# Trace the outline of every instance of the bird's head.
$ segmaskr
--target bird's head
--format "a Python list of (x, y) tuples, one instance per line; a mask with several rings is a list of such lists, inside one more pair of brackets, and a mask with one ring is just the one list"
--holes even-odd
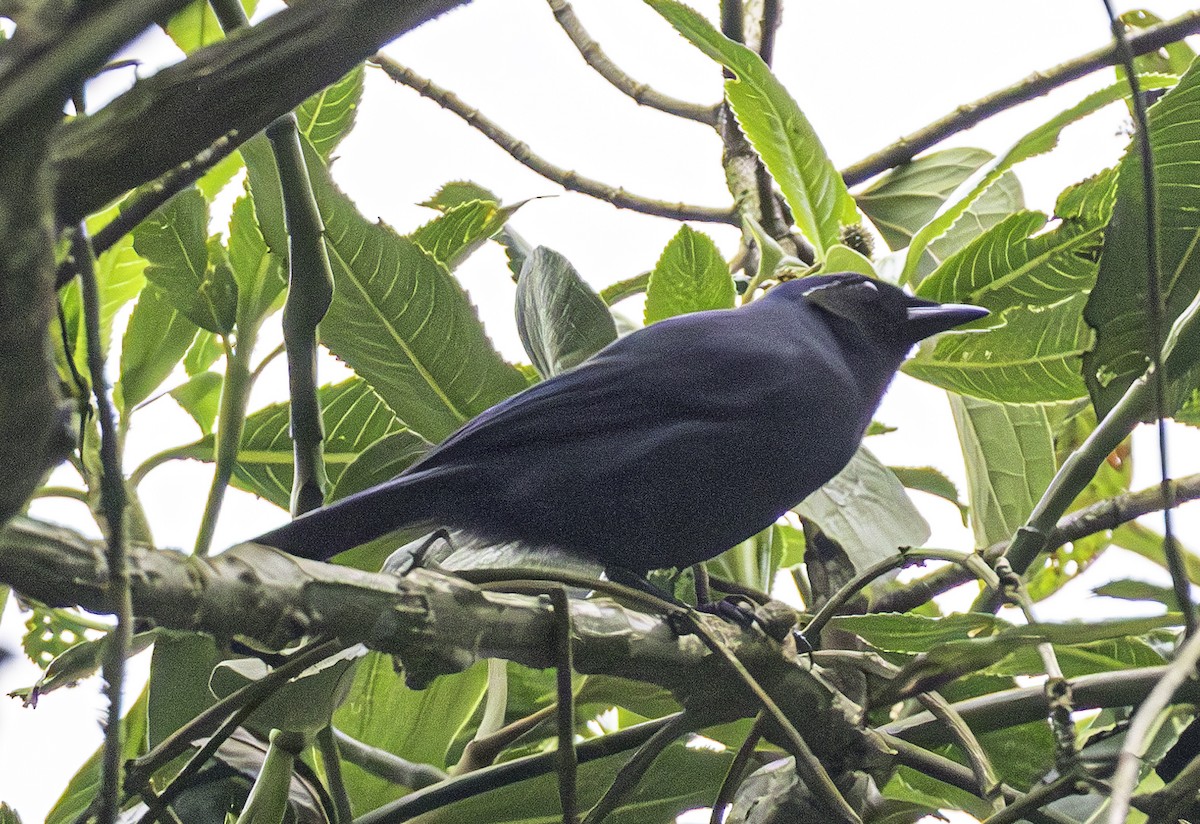
[(802, 301), (820, 310), (837, 321), (836, 326), (849, 326), (866, 338), (895, 344), (905, 349), (928, 337), (988, 315), (988, 310), (976, 306), (956, 304), (941, 304), (913, 296), (892, 285), (860, 274), (850, 273), (838, 273), (811, 276), (781, 283), (771, 291), (779, 298)]

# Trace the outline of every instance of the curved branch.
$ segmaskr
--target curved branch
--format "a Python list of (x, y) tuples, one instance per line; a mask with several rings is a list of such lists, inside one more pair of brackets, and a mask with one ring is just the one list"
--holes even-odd
[(518, 161), (536, 173), (566, 189), (606, 201), (614, 206), (670, 219), (737, 224), (736, 213), (732, 208), (721, 209), (650, 199), (584, 176), (553, 164), (533, 152), (527, 145), (467, 104), (456, 95), (383, 54), (377, 54), (370, 59), (395, 81), (410, 88), (461, 118)]
[[(952, 135), (965, 130), (1003, 111), (1046, 94), (1060, 86), (1103, 68), (1114, 65), (1119, 61), (1117, 46), (1110, 44), (1045, 71), (1040, 71), (1011, 86), (959, 107), (955, 111), (900, 139), (886, 148), (843, 169), (842, 174), (848, 186), (861, 183), (882, 172), (911, 160), (915, 156)], [(1200, 11), (1190, 11), (1129, 38), (1129, 45), (1135, 55), (1145, 54), (1200, 31)]]
[(619, 91), (631, 98), (637, 103), (679, 117), (716, 127), (720, 104), (706, 106), (677, 99), (659, 92), (647, 84), (636, 81), (612, 62), (599, 45), (588, 33), (576, 15), (571, 5), (565, 0), (547, 0), (556, 20), (588, 65)]

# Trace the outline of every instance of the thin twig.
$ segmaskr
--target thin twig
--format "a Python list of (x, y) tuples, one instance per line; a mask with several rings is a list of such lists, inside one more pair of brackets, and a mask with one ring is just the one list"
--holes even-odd
[(1164, 528), (1164, 550), (1178, 605), (1184, 616), (1186, 636), (1194, 634), (1198, 626), (1185, 567), (1179, 548), (1175, 541), (1172, 517), (1173, 502), (1169, 474), (1165, 375), (1162, 364), (1163, 322), (1165, 311), (1161, 280), (1161, 252), (1159, 240), (1159, 209), (1153, 150), (1145, 101), (1142, 96), (1131, 47), (1125, 29), (1110, 0), (1103, 0), (1108, 15), (1119, 60), (1124, 69), (1131, 94), (1132, 110), (1137, 127), (1134, 139), (1139, 154), (1145, 226), (1147, 269), (1148, 344), (1152, 367), (1150, 379), (1152, 387), (1160, 465), (1160, 487), (1165, 503), (1162, 513)]
[(574, 726), (575, 710), (572, 677), (574, 659), (571, 640), (572, 630), (569, 599), (566, 588), (562, 586), (550, 586), (548, 593), (555, 615), (553, 644), (555, 649), (557, 703), (558, 766), (557, 771), (563, 824), (576, 824), (578, 820), (578, 792), (577, 783), (578, 761), (574, 738)]
[(332, 726), (328, 725), (317, 732), (316, 741), (319, 750), (329, 792), (334, 801), (337, 819), (333, 824), (351, 824), (352, 814), (349, 796), (342, 772), (340, 748)]
[(132, 610), (127, 563), (127, 548), (125, 527), (126, 493), (118, 439), (117, 414), (109, 394), (100, 327), (100, 299), (95, 268), (95, 259), (85, 226), (81, 221), (71, 241), (71, 254), (79, 274), (87, 345), (87, 360), (100, 430), (100, 504), (107, 524), (106, 555), (109, 587), (115, 606), (116, 624), (106, 639), (102, 669), (108, 706), (106, 716), (97, 819), (100, 824), (112, 824), (120, 811), (123, 748), (121, 714), (126, 658), (131, 638)]
[(597, 42), (591, 37), (577, 17), (572, 6), (565, 0), (547, 0), (556, 20), (588, 65), (613, 86), (639, 104), (682, 118), (712, 126), (716, 126), (720, 104), (706, 106), (677, 99), (662, 93), (645, 83), (638, 82), (628, 75), (609, 58)]
[(584, 176), (553, 164), (533, 152), (529, 146), (468, 105), (456, 95), (383, 54), (376, 54), (370, 60), (395, 81), (407, 86), (461, 118), (518, 161), (538, 174), (566, 189), (606, 201), (614, 206), (666, 218), (737, 225), (736, 211), (731, 208), (714, 208), (650, 199)]
[(846, 602), (856, 595), (869, 583), (889, 571), (909, 565), (930, 560), (950, 561), (960, 566), (972, 577), (981, 579), (991, 589), (998, 588), (1000, 581), (979, 553), (927, 550), (916, 550), (886, 558), (861, 571), (850, 581), (835, 592), (821, 607), (803, 630), (811, 643), (816, 644), (825, 625), (833, 618)]
[(1000, 782), (986, 752), (965, 721), (941, 695), (935, 692), (919, 693), (916, 698), (929, 712), (945, 726), (952, 738), (966, 757), (977, 782), (977, 794), (991, 804), (1000, 798)]
[[(843, 169), (842, 174), (847, 185), (856, 185), (884, 171), (907, 162), (917, 155), (952, 135), (970, 128), (982, 121), (1017, 105), (1039, 97), (1067, 83), (1118, 62), (1117, 46), (1110, 44), (1047, 70), (1038, 72), (1011, 86), (959, 107), (955, 111), (900, 139), (890, 146)], [(1190, 11), (1159, 25), (1147, 29), (1129, 39), (1130, 47), (1137, 56), (1155, 51), (1168, 44), (1200, 31), (1200, 11)]]
[(1134, 714), (1127, 735), (1119, 753), (1116, 770), (1112, 780), (1112, 790), (1108, 820), (1112, 824), (1123, 824), (1129, 811), (1131, 797), (1138, 780), (1142, 757), (1151, 732), (1160, 714), (1171, 701), (1176, 691), (1185, 683), (1191, 679), (1200, 660), (1200, 633), (1196, 633), (1180, 648), (1174, 660)]
[(735, 794), (743, 780), (758, 743), (761, 739), (764, 716), (760, 710), (746, 738), (742, 743), (728, 769), (712, 807), (709, 824), (721, 824), (727, 807), (731, 805)]
[(1032, 813), (1052, 803), (1075, 793), (1076, 791), (1077, 778), (1071, 774), (1063, 774), (1051, 782), (1037, 786), (1014, 803), (984, 820), (983, 824), (1011, 824), (1032, 817)]
[(769, 67), (773, 62), (774, 48), (777, 30), (781, 22), (782, 12), (782, 0), (763, 0), (762, 17), (760, 23), (760, 31), (758, 53), (763, 60)]
[(384, 750), (369, 745), (352, 737), (340, 730), (334, 728), (333, 733), (341, 755), (347, 762), (354, 764), (372, 775), (394, 784), (416, 790), (446, 781), (450, 777), (447, 773), (431, 765), (408, 761)]
[(601, 824), (629, 795), (656, 758), (672, 743), (687, 730), (690, 724), (690, 717), (684, 712), (674, 717), (670, 723), (657, 730), (653, 736), (643, 744), (621, 768), (612, 783), (584, 819), (584, 824)]

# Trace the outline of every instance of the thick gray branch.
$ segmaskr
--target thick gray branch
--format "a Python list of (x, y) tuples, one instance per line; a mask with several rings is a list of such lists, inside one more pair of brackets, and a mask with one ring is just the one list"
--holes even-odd
[(59, 175), (56, 193), (59, 222), (72, 224), (130, 189), (155, 178), (196, 155), (230, 130), (236, 132), (241, 143), (323, 87), (332, 83), (389, 41), (467, 0), (302, 0), (254, 27), (197, 52), (140, 83), (93, 116), (65, 124), (56, 135), (52, 156)]

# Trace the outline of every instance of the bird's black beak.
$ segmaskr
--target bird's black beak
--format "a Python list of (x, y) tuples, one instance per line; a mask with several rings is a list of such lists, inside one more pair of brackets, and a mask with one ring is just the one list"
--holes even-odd
[(905, 327), (911, 340), (915, 342), (955, 327), (984, 317), (990, 314), (988, 310), (977, 306), (954, 304), (933, 304), (911, 306), (907, 307), (907, 320)]

